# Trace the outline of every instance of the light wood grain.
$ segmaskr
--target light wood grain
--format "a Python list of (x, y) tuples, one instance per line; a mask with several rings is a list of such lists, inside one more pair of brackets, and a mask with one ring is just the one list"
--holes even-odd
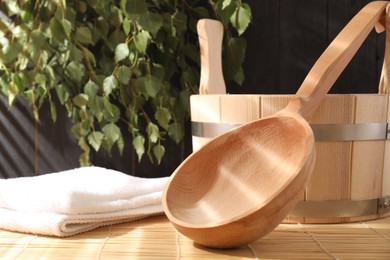
[[(191, 112), (191, 120), (197, 122), (220, 123), (221, 119), (220, 101), (221, 95), (194, 95), (190, 97), (191, 109), (190, 114)], [(209, 141), (209, 138), (198, 137), (196, 136), (192, 136), (192, 141), (193, 151), (197, 150)]]
[(226, 94), (226, 88), (222, 68), (222, 46), (223, 34), (224, 32), (222, 23), (216, 20), (206, 19), (202, 19), (198, 21), (197, 27), (198, 37), (200, 45), (201, 73), (199, 91), (200, 94)]
[[(306, 200), (350, 200), (350, 189), (351, 157), (352, 142), (347, 141), (345, 142), (316, 142), (317, 159), (315, 169), (307, 189)], [(320, 106), (312, 118), (311, 123), (334, 124), (338, 124), (353, 123), (354, 113), (355, 99), (353, 95), (332, 95), (332, 97), (325, 100)], [(326, 218), (326, 220), (313, 218), (305, 218), (305, 223), (332, 222), (343, 222), (342, 218)]]
[(383, 16), (387, 2), (371, 2), (356, 15), (323, 53), (311, 70), (296, 94), (284, 109), (271, 116), (257, 120), (234, 129), (213, 139), (188, 157), (173, 173), (164, 191), (163, 198), (163, 205), (165, 213), (177, 230), (202, 245), (218, 248), (229, 248), (245, 245), (269, 233), (284, 219), (300, 198), (314, 167), (315, 150), (313, 133), (306, 120), (310, 118), (323, 99), (330, 88), (352, 58), (366, 37)]
[(55, 238), (16, 233), (0, 230), (0, 257), (5, 260), (12, 259), (58, 259), (109, 260), (124, 259), (147, 260), (153, 259), (202, 260), (210, 260), (221, 259), (225, 260), (272, 259), (333, 259), (387, 259), (390, 254), (389, 242), (390, 230), (390, 217), (378, 220), (361, 223), (314, 225), (281, 224), (265, 237), (246, 246), (229, 250), (221, 250), (206, 248), (196, 244), (190, 239), (178, 233), (164, 216), (159, 216), (133, 222), (104, 227), (88, 232), (66, 238)]
[[(388, 141), (385, 141), (385, 145), (383, 173), (382, 190), (382, 196), (386, 196), (390, 195), (390, 140), (386, 140)], [(390, 95), (388, 95), (387, 110), (387, 122), (390, 122)]]
[(383, 64), (381, 74), (378, 93), (381, 94), (388, 94), (390, 89), (390, 28), (390, 15), (389, 8), (386, 9), (386, 14), (382, 20), (381, 22), (383, 27), (384, 24), (384, 28), (386, 30), (385, 45), (385, 51)]
[[(390, 11), (388, 6), (387, 12), (385, 18), (385, 22), (387, 30), (386, 37), (386, 42), (385, 51), (384, 62), (382, 70), (380, 86), (380, 93), (387, 93), (388, 97), (387, 108), (387, 122), (390, 123), (390, 96), (389, 92), (390, 88), (390, 32), (389, 34), (390, 28)], [(390, 195), (390, 141), (386, 141), (385, 144), (384, 162), (383, 169), (382, 194), (382, 196), (386, 196)], [(390, 133), (387, 134), (390, 135)]]
[(247, 123), (260, 118), (260, 107), (261, 109), (260, 103), (261, 101), (259, 95), (245, 95), (244, 99), (241, 95), (222, 95), (220, 100), (221, 122), (224, 123), (242, 124)]
[[(357, 200), (371, 198), (377, 198), (381, 197), (382, 180), (384, 157), (384, 141), (365, 141), (363, 142), (355, 141), (353, 145), (352, 156), (352, 171), (353, 175), (351, 177), (351, 199)], [(384, 108), (387, 107), (387, 95), (356, 95), (356, 102), (355, 123), (365, 123), (386, 122), (387, 112)]]

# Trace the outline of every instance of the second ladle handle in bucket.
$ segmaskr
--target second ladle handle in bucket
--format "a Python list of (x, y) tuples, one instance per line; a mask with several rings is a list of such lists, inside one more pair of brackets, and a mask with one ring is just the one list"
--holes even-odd
[(200, 94), (226, 94), (226, 89), (225, 82), (223, 77), (222, 64), (222, 45), (223, 35), (224, 31), (222, 23), (216, 20), (208, 19), (202, 19), (198, 21), (197, 28), (198, 36), (200, 45), (201, 65), (201, 73), (199, 91)]
[(314, 65), (298, 90), (294, 99), (289, 104), (289, 108), (296, 110), (307, 120), (316, 109), (329, 90), (353, 57), (361, 45), (375, 26), (384, 17), (386, 6), (390, 3), (386, 1), (376, 1), (370, 3), (357, 14), (338, 35), (320, 57)]

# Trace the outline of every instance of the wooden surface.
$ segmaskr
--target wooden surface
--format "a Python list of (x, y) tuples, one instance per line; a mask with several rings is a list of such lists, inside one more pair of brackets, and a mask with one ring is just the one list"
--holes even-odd
[(310, 224), (282, 224), (264, 238), (237, 249), (225, 250), (210, 249), (195, 244), (188, 238), (178, 233), (164, 216), (160, 216), (138, 221), (96, 229), (97, 230), (66, 238), (55, 238), (16, 233), (0, 230), (0, 255), (2, 259), (60, 259), (81, 259), (85, 260), (94, 259), (108, 260), (113, 259), (132, 259), (136, 260), (163, 259), (191, 260), (238, 259), (300, 259), (365, 259), (386, 260), (390, 259), (390, 218), (346, 224), (330, 224), (326, 225)]
[[(387, 140), (385, 143), (385, 158), (383, 168), (384, 166), (384, 172), (382, 186), (382, 196), (389, 194), (390, 194), (390, 185), (388, 185), (390, 182), (390, 159), (387, 158), (390, 158), (390, 140)], [(390, 95), (388, 95), (387, 112), (387, 122), (390, 122)]]
[(222, 70), (222, 43), (224, 32), (224, 28), (222, 23), (216, 20), (208, 19), (200, 19), (197, 24), (197, 30), (199, 42), (201, 66), (201, 73), (199, 89), (199, 94), (226, 94), (226, 88)]

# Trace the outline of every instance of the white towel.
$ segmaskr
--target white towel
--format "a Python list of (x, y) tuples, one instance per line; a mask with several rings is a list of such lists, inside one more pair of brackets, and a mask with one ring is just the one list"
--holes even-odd
[(103, 226), (131, 221), (163, 213), (161, 198), (163, 189), (169, 177), (146, 179), (127, 175), (120, 172), (99, 167), (84, 167), (71, 170), (55, 173), (31, 177), (24, 177), (9, 179), (0, 179), (0, 228), (15, 231), (46, 235), (63, 236), (69, 236), (94, 229)]

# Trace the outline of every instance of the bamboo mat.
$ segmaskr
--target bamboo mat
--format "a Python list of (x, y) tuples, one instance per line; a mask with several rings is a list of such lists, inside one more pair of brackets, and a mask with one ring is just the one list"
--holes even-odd
[(105, 227), (89, 232), (66, 238), (54, 238), (16, 233), (0, 230), (0, 259), (130, 259), (281, 259), (390, 259), (390, 217), (371, 221), (343, 224), (280, 224), (273, 232), (248, 246), (236, 249), (226, 250), (218, 250), (210, 249), (196, 245), (189, 239), (178, 233), (164, 216), (158, 216), (139, 221)]

